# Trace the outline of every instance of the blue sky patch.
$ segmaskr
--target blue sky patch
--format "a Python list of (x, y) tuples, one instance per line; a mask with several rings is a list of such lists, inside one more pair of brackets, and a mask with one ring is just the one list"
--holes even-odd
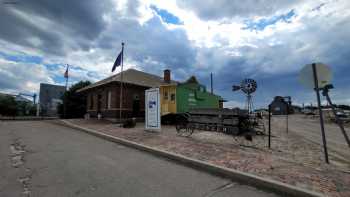
[(149, 7), (156, 12), (158, 16), (159, 15), (162, 19), (163, 21), (170, 24), (181, 25), (184, 23), (176, 16), (164, 9), (157, 8), (157, 7), (153, 5)]
[(247, 20), (245, 22), (246, 27), (242, 28), (245, 29), (260, 31), (264, 30), (267, 26), (272, 25), (280, 21), (282, 21), (288, 23), (290, 22), (290, 20), (295, 14), (294, 10), (292, 10), (288, 12), (288, 13), (271, 17), (269, 18), (263, 18), (257, 21)]
[(38, 64), (42, 63), (42, 58), (38, 56), (19, 55), (15, 56), (16, 55), (11, 55), (1, 52), (0, 53), (0, 57), (2, 57), (7, 60), (10, 61), (16, 62), (33, 63)]

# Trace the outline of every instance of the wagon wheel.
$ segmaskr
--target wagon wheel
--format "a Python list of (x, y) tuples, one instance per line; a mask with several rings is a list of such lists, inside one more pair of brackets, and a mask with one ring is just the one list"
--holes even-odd
[(176, 127), (177, 133), (179, 136), (188, 137), (194, 132), (194, 125), (189, 123), (185, 123), (183, 124), (177, 124)]
[(246, 120), (242, 120), (239, 125), (240, 133), (240, 134), (244, 133), (249, 132), (252, 130), (252, 125), (250, 120), (248, 119), (244, 119)]
[(182, 134), (180, 133), (186, 132), (188, 121), (188, 119), (187, 114), (179, 114), (176, 118), (176, 123), (175, 127), (178, 134)]
[(185, 131), (183, 130), (186, 130), (187, 126), (187, 123), (185, 122), (179, 122), (181, 123), (177, 123), (175, 126), (177, 133), (181, 133)]

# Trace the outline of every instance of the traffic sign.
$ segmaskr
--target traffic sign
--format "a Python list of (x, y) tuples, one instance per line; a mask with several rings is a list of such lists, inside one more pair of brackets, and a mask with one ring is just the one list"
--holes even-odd
[[(315, 63), (316, 72), (318, 81), (318, 88), (322, 88), (326, 85), (331, 83), (330, 82), (332, 78), (332, 74), (330, 68), (326, 64), (320, 63)], [(302, 69), (299, 74), (299, 80), (301, 84), (308, 88), (314, 89), (315, 87), (314, 76), (313, 71), (312, 64), (306, 64)]]

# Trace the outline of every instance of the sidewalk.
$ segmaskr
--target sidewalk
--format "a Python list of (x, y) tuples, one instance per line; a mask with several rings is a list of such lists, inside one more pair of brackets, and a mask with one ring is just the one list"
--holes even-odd
[(142, 144), (210, 163), (228, 168), (233, 169), (282, 182), (302, 188), (322, 193), (328, 196), (350, 196), (350, 168), (347, 162), (336, 158), (329, 158), (338, 162), (328, 165), (324, 164), (323, 160), (323, 156), (318, 146), (309, 142), (300, 139), (292, 134), (288, 134), (288, 141), (284, 132), (273, 133), (276, 137), (272, 138), (272, 150), (267, 149), (267, 139), (261, 136), (255, 137), (252, 143), (239, 138), (237, 139), (220, 133), (212, 132), (196, 131), (190, 138), (181, 137), (177, 136), (173, 126), (163, 126), (161, 133), (145, 132), (142, 124), (138, 124), (136, 128), (128, 129), (116, 127), (116, 125), (106, 121), (88, 120), (68, 120), (69, 122), (79, 126)]

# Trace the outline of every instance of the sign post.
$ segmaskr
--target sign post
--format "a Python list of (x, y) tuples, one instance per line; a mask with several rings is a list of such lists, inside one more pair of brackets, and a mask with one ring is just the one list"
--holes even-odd
[(321, 106), (320, 95), (319, 91), (320, 91), (319, 87), (318, 86), (318, 81), (316, 64), (314, 63), (313, 62), (312, 66), (314, 81), (315, 89), (317, 98), (319, 113), (320, 122), (322, 135), (323, 145), (324, 150), (325, 158), (326, 163), (329, 163), (327, 147), (326, 140), (324, 125), (323, 114)]
[(319, 91), (321, 90), (330, 82), (331, 78), (331, 72), (327, 65), (320, 63), (314, 63), (304, 66), (304, 68), (300, 71), (299, 78), (300, 82), (306, 87), (314, 89), (316, 93), (317, 101), (318, 105), (319, 115), (323, 145), (325, 160), (326, 163), (329, 163), (327, 145), (325, 131), (324, 126), (324, 122), (321, 103), (320, 95)]
[(146, 116), (145, 125), (145, 130), (154, 131), (160, 131), (161, 129), (161, 125), (160, 106), (160, 95), (159, 88), (153, 88), (145, 91), (145, 118)]

